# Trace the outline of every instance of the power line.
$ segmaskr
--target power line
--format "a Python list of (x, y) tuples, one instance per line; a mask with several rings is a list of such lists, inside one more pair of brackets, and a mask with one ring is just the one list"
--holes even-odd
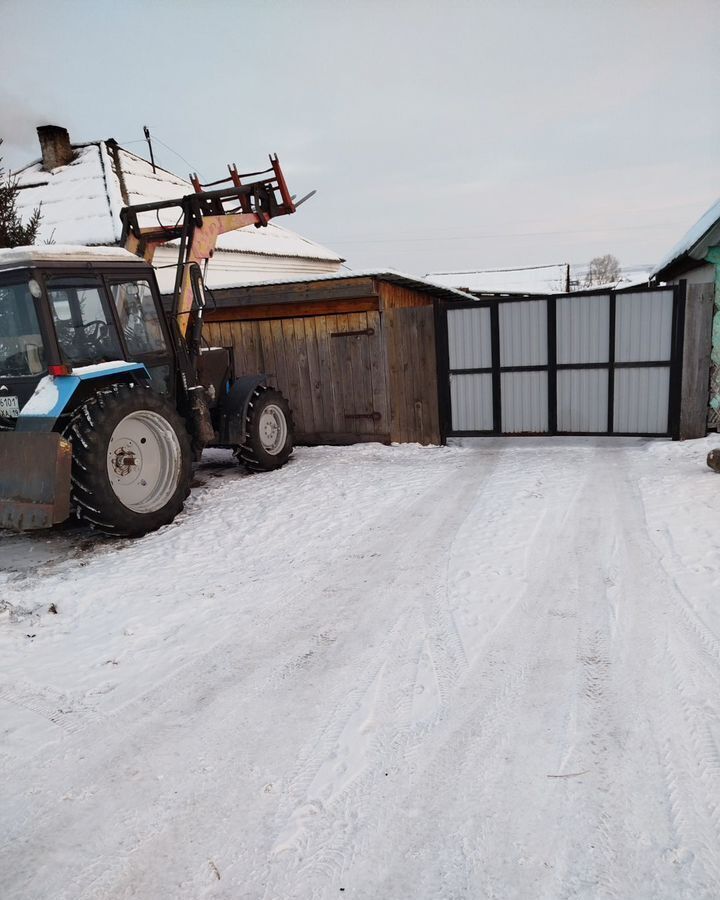
[(556, 264), (549, 264), (530, 266), (488, 269), (480, 270), (476, 269), (472, 270), (460, 271), (455, 270), (446, 272), (436, 271), (428, 273), (428, 275), (462, 275), (484, 273), (500, 273), (515, 272), (565, 267), (569, 263), (558, 263)]
[(153, 132), (153, 139), (179, 158), (189, 167), (190, 171), (198, 173), (203, 179), (205, 177), (198, 167), (195, 166), (179, 153), (163, 141)]
[(333, 245), (381, 244), (389, 243), (436, 243), (442, 241), (478, 240), (485, 238), (506, 238), (530, 236), (555, 236), (579, 234), (612, 234), (619, 231), (638, 230), (645, 230), (661, 228), (675, 228), (677, 223), (655, 223), (650, 225), (620, 226), (613, 228), (573, 229), (553, 231), (500, 232), (450, 236), (441, 236), (404, 238), (391, 235), (383, 238), (366, 240), (333, 240)]

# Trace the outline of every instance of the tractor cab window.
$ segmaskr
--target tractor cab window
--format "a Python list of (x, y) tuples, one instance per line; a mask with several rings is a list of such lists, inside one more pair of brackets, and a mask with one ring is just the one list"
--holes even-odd
[(155, 353), (166, 352), (167, 349), (150, 285), (147, 281), (127, 281), (110, 285), (110, 289), (128, 349), (133, 356)]
[(123, 359), (123, 354), (113, 320), (105, 304), (102, 286), (93, 280), (76, 280), (68, 281), (54, 279), (48, 283), (48, 293), (59, 345), (65, 359), (76, 366)]
[(0, 377), (38, 375), (46, 370), (43, 344), (34, 303), (27, 282), (10, 285), (0, 285)]

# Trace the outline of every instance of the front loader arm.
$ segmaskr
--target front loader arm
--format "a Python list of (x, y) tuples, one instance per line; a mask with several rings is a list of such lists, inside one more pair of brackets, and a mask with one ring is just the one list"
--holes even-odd
[[(296, 207), (290, 194), (277, 156), (270, 156), (270, 169), (241, 176), (235, 166), (229, 167), (229, 178), (203, 186), (194, 174), (191, 178), (196, 192), (176, 200), (130, 206), (121, 211), (125, 248), (151, 263), (157, 247), (176, 240), (180, 241), (172, 311), (183, 337), (187, 337), (191, 324), (194, 297), (192, 280), (193, 264), (199, 265), (213, 256), (218, 237), (222, 234), (252, 225), (264, 228), (273, 217), (295, 213)], [(142, 226), (138, 218), (154, 212), (158, 223)], [(161, 223), (161, 212), (176, 220), (172, 226)], [(231, 182), (227, 187), (208, 191), (203, 188)], [(254, 181), (243, 183), (242, 178), (255, 177)]]

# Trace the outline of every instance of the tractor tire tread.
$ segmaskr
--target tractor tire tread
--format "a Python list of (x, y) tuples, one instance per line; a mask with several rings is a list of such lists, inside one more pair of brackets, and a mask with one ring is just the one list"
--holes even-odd
[[(191, 471), (190, 439), (182, 420), (165, 399), (152, 391), (149, 385), (138, 383), (137, 387), (150, 393), (149, 403), (165, 416), (176, 432), (181, 443), (184, 470), (176, 494), (162, 510), (144, 516), (133, 512), (114, 499), (110, 488), (104, 483), (105, 451), (99, 435), (111, 414), (113, 406), (131, 397), (136, 385), (132, 383), (114, 384), (109, 388), (99, 391), (85, 401), (75, 410), (64, 433), (73, 446), (71, 499), (77, 517), (95, 529), (117, 536), (137, 537), (158, 528), (175, 518), (190, 493)], [(99, 510), (97, 495), (106, 495), (114, 509)], [(103, 459), (101, 464), (97, 464), (97, 458)], [(94, 457), (97, 465), (91, 465)]]

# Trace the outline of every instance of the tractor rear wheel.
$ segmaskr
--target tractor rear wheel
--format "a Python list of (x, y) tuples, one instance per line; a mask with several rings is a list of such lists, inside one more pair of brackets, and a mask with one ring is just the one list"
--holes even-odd
[(72, 443), (72, 499), (77, 515), (92, 526), (110, 534), (135, 537), (151, 532), (172, 521), (181, 510), (188, 494), (192, 473), (192, 460), (190, 439), (183, 420), (167, 400), (142, 384), (115, 384), (98, 392), (74, 412), (67, 434)]
[(294, 427), (288, 402), (279, 391), (261, 385), (256, 388), (251, 397), (246, 418), (246, 443), (235, 452), (238, 458), (250, 471), (270, 471), (281, 467), (288, 461), (293, 449)]

